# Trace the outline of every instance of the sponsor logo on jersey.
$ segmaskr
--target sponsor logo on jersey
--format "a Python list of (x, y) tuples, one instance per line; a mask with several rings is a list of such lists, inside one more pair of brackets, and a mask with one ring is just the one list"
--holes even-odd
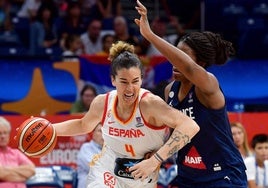
[(116, 183), (116, 180), (114, 176), (109, 172), (106, 172), (103, 174), (104, 178), (104, 184), (110, 188), (114, 188)]
[[(216, 171), (221, 171), (222, 170), (221, 166), (217, 163), (213, 165), (213, 170)], [(227, 177), (228, 177), (228, 176), (227, 175)]]
[(202, 160), (202, 158), (194, 146), (189, 150), (189, 151), (187, 155), (185, 157), (185, 161), (184, 159), (183, 165), (188, 166), (192, 168), (201, 169), (207, 169), (205, 165)]
[(124, 170), (120, 170), (118, 171), (118, 175), (122, 177), (133, 178), (130, 171), (129, 172), (129, 168), (133, 166), (139, 162), (140, 161), (134, 162), (128, 161), (128, 163), (124, 163), (123, 166), (126, 168)]

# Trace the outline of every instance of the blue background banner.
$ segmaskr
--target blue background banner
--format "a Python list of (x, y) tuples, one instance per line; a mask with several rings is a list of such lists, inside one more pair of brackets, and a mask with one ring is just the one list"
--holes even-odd
[[(97, 89), (98, 93), (104, 93), (113, 89), (110, 76), (110, 63), (105, 56), (81, 56), (79, 62), (55, 62), (48, 60), (35, 59), (21, 60), (0, 60), (0, 79), (2, 82), (0, 93), (0, 114), (25, 114), (29, 115), (50, 114), (59, 114), (68, 113), (72, 103), (77, 99), (79, 88), (79, 82), (93, 84)], [(268, 105), (268, 84), (266, 83), (268, 79), (268, 63), (263, 60), (253, 60), (249, 61), (233, 59), (221, 66), (213, 66), (208, 70), (215, 74), (219, 81), (226, 98), (227, 106), (229, 111), (244, 111), (244, 105)], [(153, 89), (160, 84), (169, 82), (172, 78), (172, 65), (163, 57), (154, 57), (150, 59), (145, 59), (141, 58), (144, 64), (144, 74), (143, 87), (149, 89)]]

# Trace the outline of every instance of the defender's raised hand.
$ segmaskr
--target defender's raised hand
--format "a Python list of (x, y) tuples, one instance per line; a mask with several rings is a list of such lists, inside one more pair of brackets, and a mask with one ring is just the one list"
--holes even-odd
[(146, 39), (150, 33), (152, 33), (148, 20), (147, 15), (147, 10), (145, 6), (138, 0), (137, 1), (137, 6), (135, 6), (136, 9), (140, 15), (140, 19), (136, 19), (134, 20), (136, 24), (140, 27), (140, 32)]

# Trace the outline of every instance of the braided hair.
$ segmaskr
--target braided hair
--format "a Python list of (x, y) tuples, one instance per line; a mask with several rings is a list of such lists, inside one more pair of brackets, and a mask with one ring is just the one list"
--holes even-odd
[(205, 68), (206, 68), (214, 64), (219, 65), (225, 64), (230, 56), (234, 55), (235, 51), (233, 47), (231, 42), (222, 39), (220, 35), (218, 34), (207, 31), (203, 31), (205, 32), (192, 32), (183, 36), (180, 40), (180, 42), (182, 42), (188, 45), (194, 52), (198, 62), (199, 61), (206, 63)]

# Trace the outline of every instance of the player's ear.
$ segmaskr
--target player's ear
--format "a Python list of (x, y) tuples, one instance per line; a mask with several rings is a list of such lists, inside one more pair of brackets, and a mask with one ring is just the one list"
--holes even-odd
[(115, 85), (115, 77), (113, 76), (111, 76), (111, 81), (113, 86), (115, 87), (116, 83)]

